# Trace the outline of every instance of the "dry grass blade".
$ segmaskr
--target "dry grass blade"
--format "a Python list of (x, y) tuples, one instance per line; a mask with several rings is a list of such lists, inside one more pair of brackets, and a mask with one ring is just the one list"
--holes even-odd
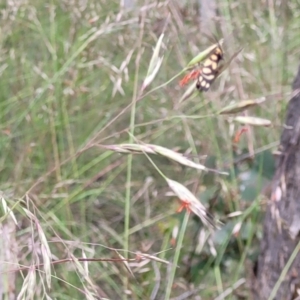
[(235, 117), (233, 120), (242, 124), (255, 126), (262, 127), (268, 127), (272, 125), (271, 121), (270, 120), (256, 117), (246, 116), (237, 116), (239, 117)]
[(210, 228), (216, 229), (218, 227), (212, 215), (208, 212), (204, 206), (186, 187), (179, 183), (175, 181), (170, 179), (166, 179), (169, 186), (184, 204), (184, 205), (187, 209), (191, 211), (199, 217), (203, 224)]
[[(0, 221), (6, 217), (6, 215), (9, 215), (13, 220), (16, 225), (18, 225), (18, 223), (12, 209), (11, 209), (8, 207), (6, 202), (4, 198), (2, 196), (1, 201), (4, 213), (6, 214), (0, 218)], [(13, 208), (19, 203), (18, 201), (17, 203), (15, 203)]]
[(112, 151), (121, 153), (130, 154), (141, 154), (144, 152), (152, 154), (154, 154), (156, 153), (152, 150), (147, 148), (143, 145), (135, 144), (121, 144), (117, 145), (101, 145), (101, 147), (105, 148)]
[(147, 259), (155, 261), (168, 265), (170, 264), (170, 262), (166, 260), (161, 259), (156, 256), (145, 253), (137, 253), (138, 258), (143, 259)]
[(232, 104), (227, 106), (218, 112), (218, 114), (232, 114), (236, 113), (241, 112), (251, 107), (256, 106), (266, 101), (266, 97), (261, 97), (261, 98), (253, 100), (244, 100), (237, 103)]
[(125, 267), (132, 276), (134, 279), (135, 277), (129, 265), (128, 261), (126, 261), (125, 257), (123, 257), (120, 253), (115, 250), (115, 252), (118, 256), (120, 258), (123, 260), (123, 263)]
[(215, 298), (215, 300), (222, 300), (224, 299), (232, 293), (233, 293), (233, 291), (245, 283), (247, 281), (243, 278), (242, 278), (237, 281), (237, 282), (232, 285), (232, 287), (226, 289), (222, 294)]
[(17, 298), (17, 300), (28, 299), (34, 299), (36, 283), (36, 274), (35, 267), (33, 266), (31, 266), (25, 279), (23, 282), (23, 284), (20, 292)]
[(46, 237), (42, 228), (38, 220), (35, 215), (25, 208), (23, 208), (24, 211), (27, 215), (34, 223), (36, 226), (41, 244), (41, 249), (43, 260), (43, 265), (46, 277), (46, 280), (48, 288), (52, 287), (51, 286), (51, 253)]
[[(96, 294), (94, 295), (86, 288), (88, 287), (84, 287), (84, 293), (87, 300), (95, 300), (99, 299)], [(102, 300), (105, 298), (101, 298)]]
[(47, 240), (43, 231), (39, 223), (36, 223), (37, 229), (38, 227), (38, 232), (41, 243), (41, 249), (44, 265), (44, 269), (46, 277), (46, 280), (49, 290), (51, 286), (51, 253)]
[(164, 34), (161, 34), (157, 42), (155, 49), (154, 49), (152, 57), (150, 61), (148, 70), (147, 75), (148, 76), (153, 72), (160, 59), (159, 57), (159, 53), (162, 45), (162, 41), (164, 36)]
[(159, 53), (162, 45), (162, 41), (164, 36), (164, 34), (161, 34), (161, 36), (159, 38), (155, 48), (148, 68), (147, 75), (144, 81), (142, 86), (142, 90), (149, 86), (156, 76), (161, 66), (163, 60), (163, 56), (161, 57), (159, 57)]
[(188, 159), (182, 154), (161, 146), (152, 144), (122, 144), (118, 145), (112, 145), (102, 146), (108, 149), (121, 153), (144, 154), (142, 153), (161, 155), (177, 162), (183, 165), (200, 170), (206, 171), (210, 171), (215, 172), (219, 174), (228, 175), (228, 173), (208, 168), (203, 165), (194, 162)]
[(197, 93), (196, 87), (197, 83), (195, 80), (188, 88), (185, 92), (181, 97), (179, 101), (179, 103), (180, 103), (188, 99), (193, 95)]
[[(80, 262), (82, 260), (77, 259), (74, 255), (70, 254), (72, 261), (75, 265), (77, 270), (82, 276), (84, 279), (93, 290), (95, 291), (97, 290), (96, 287), (89, 276), (89, 275), (85, 267), (84, 268)], [(89, 297), (92, 297), (92, 296), (91, 292), (87, 289), (85, 289), (86, 293), (89, 294)], [(86, 265), (87, 261), (88, 260), (83, 260), (84, 264)], [(92, 299), (94, 298), (90, 298)]]

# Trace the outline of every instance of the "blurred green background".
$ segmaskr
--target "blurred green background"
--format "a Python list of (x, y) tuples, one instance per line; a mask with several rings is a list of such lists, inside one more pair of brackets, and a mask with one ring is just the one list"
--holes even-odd
[[(150, 156), (162, 173), (190, 189), (223, 225), (213, 234), (208, 231), (195, 216), (190, 218), (185, 232), (171, 293), (171, 299), (226, 299), (249, 299), (262, 230), (262, 219), (269, 183), (274, 171), (273, 152), (278, 144), (293, 80), (299, 64), (300, 18), (300, 1), (182, 1), (147, 1), (125, 2), (100, 0), (78, 1), (55, 1), (17, 0), (0, 2), (0, 115), (0, 158), (2, 202), (1, 227), (6, 228), (12, 219), (5, 205), (13, 210), (18, 224), (10, 234), (16, 251), (17, 265), (4, 256), (0, 259), (15, 270), (12, 292), (16, 296), (23, 290), (25, 299), (165, 299), (170, 268), (166, 262), (173, 260), (178, 230), (181, 226), (184, 213), (176, 213), (180, 203), (170, 195), (168, 185), (145, 155), (126, 155), (106, 150), (102, 145), (140, 142), (159, 145), (185, 154), (188, 158), (211, 168), (229, 171), (229, 176), (206, 173), (187, 167), (161, 156)], [(177, 76), (191, 59), (223, 37), (226, 63), (239, 48), (243, 49), (214, 83), (208, 92), (196, 94), (180, 103), (180, 99), (187, 89), (178, 85), (184, 74)], [(272, 120), (271, 127), (249, 127), (236, 145), (231, 141), (242, 125), (231, 120), (234, 115), (218, 115), (214, 113), (230, 104), (266, 96), (266, 102), (236, 115), (253, 116)], [(42, 248), (48, 243), (52, 261), (71, 257), (84, 258), (113, 258), (128, 257), (134, 259), (127, 266), (121, 262), (62, 262), (51, 266), (51, 289), (47, 289), (45, 265), (34, 271), (16, 269), (45, 262)], [(164, 32), (160, 54), (163, 59), (160, 69), (149, 87), (141, 91), (153, 51), (162, 32)], [(135, 259), (138, 251), (150, 254), (165, 261)]]

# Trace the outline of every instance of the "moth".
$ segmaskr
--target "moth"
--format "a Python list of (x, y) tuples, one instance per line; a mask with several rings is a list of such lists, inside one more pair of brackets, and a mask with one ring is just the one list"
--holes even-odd
[(196, 80), (196, 87), (200, 92), (209, 90), (209, 89), (214, 81), (219, 75), (231, 62), (233, 58), (237, 56), (237, 55), (242, 49), (238, 50), (225, 65), (220, 63), (224, 58), (224, 53), (221, 45), (217, 45), (211, 52), (208, 56), (197, 68), (193, 70), (182, 79), (179, 84), (182, 86), (186, 85), (190, 80)]
[(199, 71), (199, 75), (197, 79), (196, 88), (200, 91), (207, 91), (210, 87), (219, 74), (220, 72), (219, 64), (220, 62), (223, 58), (224, 54), (222, 48), (219, 46), (214, 49), (210, 55), (203, 63)]

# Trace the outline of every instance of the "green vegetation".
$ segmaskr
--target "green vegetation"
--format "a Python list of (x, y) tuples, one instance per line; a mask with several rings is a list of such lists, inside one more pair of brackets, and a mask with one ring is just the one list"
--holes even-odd
[[(195, 299), (198, 294), (203, 299), (248, 299), (251, 288), (251, 280), (262, 231), (262, 214), (266, 201), (264, 193), (274, 172), (273, 152), (278, 144), (292, 82), (299, 62), (299, 3), (295, 1), (220, 1), (216, 32), (212, 31), (211, 39), (200, 32), (195, 6), (152, 1), (132, 10), (121, 10), (117, 1), (94, 0), (86, 1), (20, 1), (1, 3), (0, 56), (0, 135), (1, 153), (0, 158), (2, 202), (1, 227), (12, 226), (16, 221), (18, 225), (10, 235), (17, 250), (17, 261), (1, 258), (4, 267), (16, 271), (16, 295), (23, 294), (25, 299), (66, 299)], [(213, 84), (209, 92), (182, 97), (189, 87), (178, 86), (188, 62), (215, 43), (215, 37), (224, 39), (225, 64), (239, 48), (243, 49)], [(190, 190), (220, 223), (220, 229), (215, 232), (204, 226), (196, 214), (177, 211), (180, 205), (177, 195), (172, 194), (167, 179), (174, 180)], [(208, 172), (182, 164), (161, 153), (151, 154), (144, 150), (137, 153), (123, 153), (107, 145), (148, 144), (160, 146), (185, 154), (184, 158), (214, 170)], [(270, 120), (272, 125), (267, 127), (249, 125), (236, 144), (231, 141), (242, 128), (241, 116), (250, 116)], [(230, 114), (224, 108), (230, 109), (242, 100), (254, 100)], [(228, 172), (229, 176), (219, 173), (215, 170)]]

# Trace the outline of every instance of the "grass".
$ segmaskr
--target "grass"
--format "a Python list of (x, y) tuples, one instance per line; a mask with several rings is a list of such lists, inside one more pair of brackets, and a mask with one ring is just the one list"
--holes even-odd
[[(219, 1), (218, 7), (221, 15), (216, 21), (217, 31), (210, 34), (224, 39), (225, 61), (241, 47), (245, 48), (216, 81), (208, 93), (196, 94), (180, 102), (186, 88), (180, 88), (178, 83), (184, 74), (179, 75), (190, 60), (215, 42), (201, 34), (195, 16), (195, 8), (189, 5), (180, 9), (173, 3), (142, 3), (132, 10), (120, 10), (117, 1), (88, 1), (85, 7), (78, 3), (52, 1), (48, 6), (38, 0), (1, 4), (0, 74), (1, 78), (0, 124), (2, 213), (0, 217), (3, 237), (1, 256), (4, 283), (15, 282), (13, 294), (39, 300), (47, 295), (53, 299), (197, 299), (197, 295), (204, 299), (239, 299), (249, 296), (251, 287), (249, 269), (255, 262), (262, 233), (263, 191), (272, 176), (274, 169), (271, 151), (276, 148), (291, 87), (298, 63), (298, 5), (297, 1), (280, 2)], [(191, 191), (223, 225), (213, 235), (194, 214), (177, 213), (178, 203), (164, 178), (179, 182)], [(119, 145), (125, 143), (140, 143), (159, 145), (185, 154), (186, 158), (213, 169), (229, 171), (229, 177), (190, 168), (161, 155), (139, 154), (122, 154), (105, 149), (104, 145)], [(242, 128), (228, 115), (216, 115), (217, 111), (234, 102), (262, 97), (267, 96), (266, 102), (237, 115), (262, 117), (273, 121), (269, 128), (250, 126), (248, 132), (243, 134), (237, 146), (232, 145), (233, 136)], [(158, 55), (162, 59), (160, 68), (147, 87), (142, 85), (149, 76), (150, 61), (162, 30), (164, 17), (168, 20)], [(17, 251), (6, 252), (8, 243)], [(249, 153), (256, 152), (255, 158), (250, 159)], [(59, 260), (72, 257), (72, 262)], [(243, 152), (248, 159), (240, 159)], [(142, 257), (141, 253), (152, 255)]]

